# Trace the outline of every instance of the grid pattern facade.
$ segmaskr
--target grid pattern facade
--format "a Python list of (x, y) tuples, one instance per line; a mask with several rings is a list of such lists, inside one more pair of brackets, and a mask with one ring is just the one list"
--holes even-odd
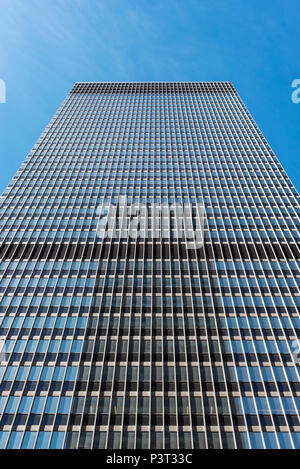
[[(300, 425), (299, 421), (300, 395), (297, 338), (299, 331), (299, 196), (231, 83), (76, 83), (2, 195), (0, 207), (0, 295), (0, 448), (180, 448), (299, 448)], [(151, 231), (142, 239), (100, 239), (97, 235), (98, 224), (97, 211), (105, 202), (117, 203), (121, 195), (131, 204), (176, 203), (203, 203), (205, 207), (205, 232), (203, 248), (188, 249), (186, 239), (151, 238)]]

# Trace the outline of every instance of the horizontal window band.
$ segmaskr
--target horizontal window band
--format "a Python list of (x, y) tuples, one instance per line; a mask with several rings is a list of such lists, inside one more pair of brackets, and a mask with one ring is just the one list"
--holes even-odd
[(0, 247), (0, 259), (41, 260), (59, 259), (64, 260), (80, 259), (84, 260), (111, 259), (142, 259), (149, 260), (154, 259), (159, 260), (178, 259), (183, 260), (187, 259), (192, 260), (259, 260), (300, 260), (300, 254), (299, 245), (295, 243), (286, 244), (282, 243), (204, 243), (203, 247), (196, 249), (187, 249), (186, 243), (170, 243), (145, 241), (141, 242), (125, 242), (103, 241), (102, 243), (90, 244), (63, 243), (45, 244), (32, 243), (24, 244), (2, 244)]

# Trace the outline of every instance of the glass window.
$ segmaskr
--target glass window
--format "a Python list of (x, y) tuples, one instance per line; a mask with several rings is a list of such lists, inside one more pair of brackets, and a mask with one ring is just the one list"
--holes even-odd
[(18, 411), (19, 413), (28, 414), (33, 400), (33, 396), (25, 396), (23, 397), (22, 397)]
[(49, 396), (47, 400), (47, 401), (45, 409), (45, 413), (54, 414), (56, 411), (58, 403), (59, 397), (57, 396)]
[(46, 397), (44, 396), (36, 396), (34, 399), (33, 407), (32, 408), (31, 413), (36, 414), (41, 414), (43, 410), (46, 401)]
[[(100, 432), (96, 432), (94, 437), (93, 448), (94, 449), (105, 449), (106, 445), (106, 432), (102, 432), (104, 431)], [(126, 448), (126, 446), (124, 444), (122, 447)], [(124, 440), (124, 434), (123, 435), (123, 442)], [(127, 432), (123, 432), (125, 433)]]
[(286, 414), (295, 414), (297, 413), (294, 405), (293, 400), (292, 398), (285, 397), (281, 397), (282, 402), (283, 406), (284, 409)]
[(20, 447), (22, 437), (23, 433), (18, 431), (12, 431), (11, 434), (7, 447), (7, 449), (19, 449)]
[(44, 366), (40, 379), (43, 381), (50, 381), (51, 379), (54, 367), (50, 366)]
[(249, 432), (249, 435), (252, 449), (264, 449), (264, 447), (262, 437), (260, 433), (258, 432)]
[(263, 433), (265, 445), (267, 449), (278, 449), (278, 445), (276, 439), (275, 433), (267, 432), (265, 432)]
[(36, 445), (36, 449), (48, 449), (49, 445), (50, 438), (51, 436), (51, 432), (41, 431), (40, 430), (38, 437)]
[(9, 432), (5, 431), (0, 431), (0, 449), (4, 449), (6, 445), (7, 439), (8, 441)]
[(8, 366), (4, 376), (4, 380), (6, 381), (10, 381), (14, 380), (17, 372), (17, 366)]
[(290, 436), (288, 432), (277, 432), (277, 436), (279, 441), (280, 449), (293, 449), (293, 447)]
[(58, 431), (54, 431), (52, 437), (50, 447), (50, 449), (62, 449), (64, 440), (65, 432)]
[(60, 399), (58, 411), (58, 413), (66, 414), (69, 413), (72, 399), (72, 397), (66, 396), (62, 396)]
[(17, 374), (16, 379), (18, 381), (25, 381), (27, 378), (30, 368), (29, 366), (20, 366)]
[(61, 381), (63, 380), (66, 368), (65, 366), (57, 366), (54, 368), (53, 381)]
[(10, 396), (8, 400), (5, 411), (7, 413), (12, 413), (12, 414), (16, 413), (16, 410), (18, 406), (20, 398), (20, 396)]
[(32, 367), (29, 374), (28, 380), (31, 381), (37, 381), (39, 378), (41, 371), (42, 367), (40, 366), (32, 366)]
[(75, 381), (78, 369), (78, 367), (74, 366), (68, 366), (67, 369), (65, 380), (68, 381)]
[(37, 432), (30, 431), (26, 431), (28, 432), (25, 432), (24, 437), (22, 444), (21, 449), (33, 449), (35, 443)]
[(6, 396), (0, 396), (0, 413), (2, 413), (4, 409), (7, 398)]
[(222, 441), (222, 445), (223, 449), (235, 449), (235, 445), (234, 440), (233, 433), (226, 432), (222, 432), (221, 435)]
[(82, 431), (80, 435), (79, 444), (78, 448), (81, 449), (90, 449), (92, 444), (92, 438), (93, 434), (92, 432)]

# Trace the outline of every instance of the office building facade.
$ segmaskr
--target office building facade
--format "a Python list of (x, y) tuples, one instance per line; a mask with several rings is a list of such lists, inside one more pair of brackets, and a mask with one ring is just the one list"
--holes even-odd
[(148, 449), (239, 448), (299, 448), (299, 312), (299, 196), (232, 84), (227, 82), (189, 83), (76, 83), (1, 196), (0, 269), (0, 346), (0, 448), (144, 448)]

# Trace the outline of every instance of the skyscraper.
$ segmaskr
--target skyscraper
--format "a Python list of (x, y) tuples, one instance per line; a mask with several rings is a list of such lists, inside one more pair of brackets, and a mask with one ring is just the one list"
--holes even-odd
[(1, 321), (0, 448), (299, 448), (299, 325), (299, 196), (233, 86), (229, 82), (196, 83), (76, 83), (7, 187), (1, 198), (1, 298), (0, 309)]

